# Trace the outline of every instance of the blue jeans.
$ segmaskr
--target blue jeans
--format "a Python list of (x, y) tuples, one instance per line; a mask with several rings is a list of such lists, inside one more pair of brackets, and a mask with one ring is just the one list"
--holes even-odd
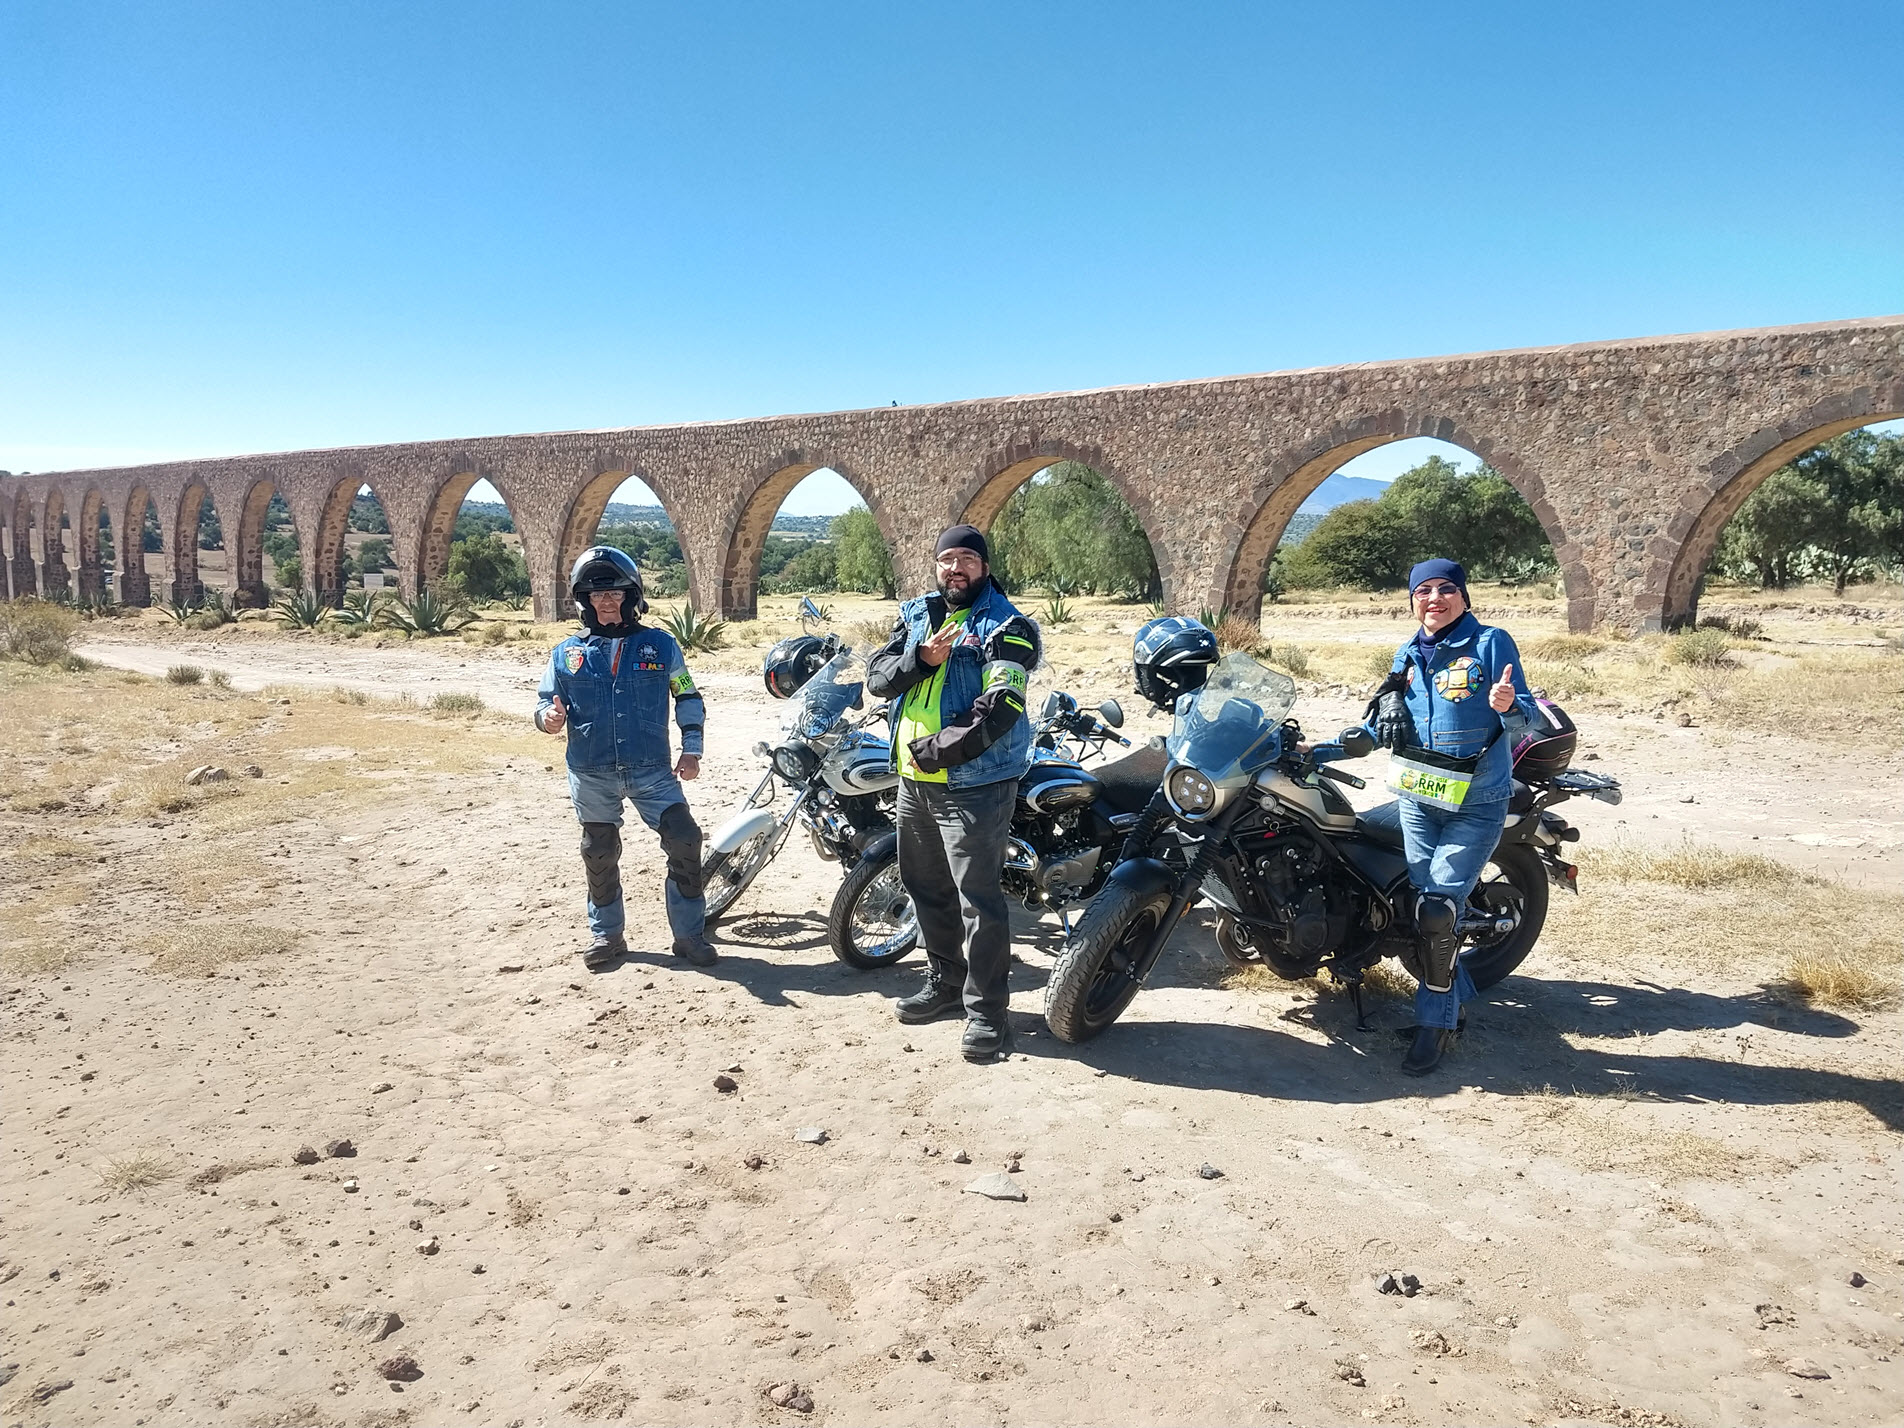
[[(1508, 809), (1505, 799), (1448, 811), (1402, 796), (1398, 811), (1411, 884), (1421, 893), (1449, 897), (1465, 914), (1467, 899), (1499, 841)], [(1438, 994), (1418, 985), (1415, 1001), (1416, 1025), (1453, 1029), (1458, 1025), (1460, 1004), (1478, 994), (1464, 964), (1458, 960), (1452, 990)]]
[[(670, 807), (686, 802), (679, 780), (666, 765), (648, 768), (611, 767), (568, 771), (572, 804), (579, 822), (623, 825), (623, 799), (631, 803), (650, 831), (659, 831), (660, 816)], [(666, 913), (673, 936), (677, 941), (700, 940), (705, 930), (705, 899), (683, 897), (672, 879), (664, 879)], [(624, 932), (625, 923), (624, 903), (619, 899), (602, 907), (587, 901), (587, 920), (592, 935), (611, 936)]]

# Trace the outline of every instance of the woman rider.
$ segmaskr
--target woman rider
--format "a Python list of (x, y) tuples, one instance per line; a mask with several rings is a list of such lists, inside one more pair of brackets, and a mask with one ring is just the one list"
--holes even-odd
[(1434, 1069), (1461, 1029), (1460, 1005), (1476, 992), (1459, 958), (1461, 914), (1505, 824), (1512, 784), (1511, 748), (1516, 736), (1539, 713), (1520, 673), (1518, 649), (1506, 631), (1479, 623), (1470, 611), (1465, 570), (1453, 560), (1433, 559), (1416, 564), (1408, 577), (1413, 612), (1421, 628), (1396, 654), (1391, 671), (1369, 705), (1369, 727), (1379, 743), (1392, 750), (1390, 785), (1399, 795), (1398, 811), (1411, 883), (1416, 891), (1417, 942), (1412, 970), (1419, 979), (1411, 1044), (1401, 1066), (1406, 1075), (1423, 1075)]

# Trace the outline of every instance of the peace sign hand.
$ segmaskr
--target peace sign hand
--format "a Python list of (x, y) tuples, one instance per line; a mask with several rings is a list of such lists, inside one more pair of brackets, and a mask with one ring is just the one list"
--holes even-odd
[(1504, 667), (1500, 679), (1490, 687), (1489, 698), (1490, 707), (1497, 713), (1505, 713), (1513, 706), (1517, 693), (1512, 679), (1514, 666), (1509, 664)]

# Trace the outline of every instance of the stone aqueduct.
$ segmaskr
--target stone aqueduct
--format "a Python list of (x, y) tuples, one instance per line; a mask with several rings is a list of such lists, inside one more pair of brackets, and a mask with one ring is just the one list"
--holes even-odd
[(902, 587), (920, 588), (929, 577), (931, 533), (961, 518), (986, 527), (1014, 488), (1052, 461), (1074, 457), (1100, 470), (1127, 498), (1150, 538), (1170, 608), (1259, 608), (1262, 573), (1292, 513), (1324, 477), (1351, 457), (1398, 438), (1436, 436), (1485, 458), (1520, 490), (1544, 524), (1562, 568), (1571, 627), (1659, 628), (1686, 620), (1696, 609), (1701, 573), (1725, 523), (1765, 475), (1812, 445), (1860, 425), (1904, 415), (1904, 316), (1806, 326), (1600, 343), (1098, 390), (714, 423), (412, 443), (0, 478), (0, 562), (10, 594), (102, 594), (98, 513), (105, 510), (116, 551), (136, 550), (149, 497), (163, 526), (163, 590), (152, 591), (143, 567), (118, 573), (113, 594), (128, 603), (198, 598), (197, 511), (209, 492), (225, 529), (230, 583), (260, 597), (263, 523), (272, 493), (282, 494), (295, 520), (308, 587), (335, 601), (349, 502), (367, 484), (383, 504), (406, 595), (444, 572), (457, 509), (476, 480), (489, 480), (510, 505), (532, 576), (537, 616), (552, 619), (565, 607), (564, 572), (593, 535), (611, 491), (631, 475), (653, 488), (676, 525), (696, 606), (743, 618), (755, 613), (760, 547), (782, 498), (807, 473), (829, 466), (859, 490), (892, 548)]

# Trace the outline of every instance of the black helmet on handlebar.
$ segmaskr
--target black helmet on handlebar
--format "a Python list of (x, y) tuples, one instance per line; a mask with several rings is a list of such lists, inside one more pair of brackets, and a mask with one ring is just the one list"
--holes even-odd
[(773, 646), (763, 660), (763, 678), (768, 693), (776, 699), (787, 699), (805, 685), (830, 657), (826, 642), (815, 636), (803, 634), (784, 639)]
[(1133, 672), (1137, 692), (1158, 708), (1169, 711), (1182, 694), (1202, 687), (1219, 656), (1215, 635), (1198, 621), (1181, 615), (1149, 620), (1134, 633)]

